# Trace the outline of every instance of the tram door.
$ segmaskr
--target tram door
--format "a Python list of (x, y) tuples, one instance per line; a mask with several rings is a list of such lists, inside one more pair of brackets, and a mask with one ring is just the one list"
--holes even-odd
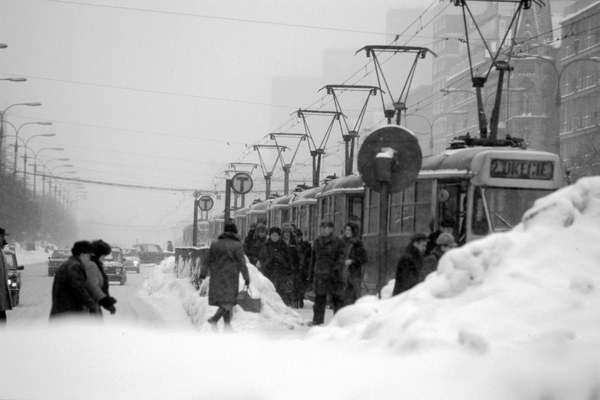
[(437, 195), (437, 201), (438, 205), (437, 210), (437, 217), (438, 226), (434, 230), (440, 227), (442, 221), (452, 221), (454, 234), (458, 238), (459, 244), (464, 244), (466, 235), (466, 204), (467, 196), (466, 185), (461, 182), (438, 182)]

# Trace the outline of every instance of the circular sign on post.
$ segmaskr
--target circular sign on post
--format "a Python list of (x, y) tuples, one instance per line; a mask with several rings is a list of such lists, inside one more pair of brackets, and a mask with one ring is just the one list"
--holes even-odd
[(208, 211), (212, 209), (214, 205), (214, 202), (210, 196), (203, 196), (198, 199), (198, 206), (200, 210), (204, 211)]
[(235, 174), (232, 179), (232, 189), (235, 193), (240, 194), (245, 194), (251, 191), (253, 184), (252, 178), (249, 174), (244, 172), (240, 172)]
[(380, 193), (382, 176), (389, 171), (378, 171), (377, 167), (380, 163), (376, 162), (376, 158), (391, 158), (391, 176), (389, 176), (390, 191), (394, 193), (402, 190), (412, 184), (417, 178), (422, 162), (422, 153), (417, 138), (407, 129), (394, 125), (388, 125), (374, 131), (367, 136), (358, 153), (358, 169), (365, 184), (375, 191)]

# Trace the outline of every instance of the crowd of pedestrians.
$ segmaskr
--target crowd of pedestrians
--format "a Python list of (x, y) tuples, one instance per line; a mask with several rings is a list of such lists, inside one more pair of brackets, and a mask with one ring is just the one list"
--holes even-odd
[(71, 250), (71, 255), (58, 269), (55, 274), (52, 287), (52, 302), (50, 314), (51, 320), (61, 317), (90, 315), (102, 318), (102, 307), (112, 314), (116, 312), (115, 305), (117, 301), (109, 293), (109, 281), (104, 269), (103, 262), (106, 255), (111, 254), (111, 248), (109, 244), (101, 240), (97, 240), (93, 242), (85, 241), (75, 242)]

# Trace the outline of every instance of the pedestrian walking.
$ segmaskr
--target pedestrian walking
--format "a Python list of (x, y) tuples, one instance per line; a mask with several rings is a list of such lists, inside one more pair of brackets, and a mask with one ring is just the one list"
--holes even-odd
[[(448, 218), (446, 218), (441, 221), (439, 229), (429, 234), (428, 241), (425, 253), (425, 256), (429, 255), (433, 250), (436, 246), (436, 242), (438, 237), (443, 233), (448, 233), (454, 236), (454, 232), (455, 220)], [(431, 225), (434, 223), (432, 221)]]
[(300, 229), (296, 229), (297, 244), (299, 257), (298, 268), (294, 275), (294, 297), (297, 303), (297, 308), (302, 309), (304, 306), (304, 300), (307, 286), (312, 248), (311, 243), (303, 238), (303, 233)]
[(423, 267), (421, 270), (419, 277), (419, 281), (424, 281), (425, 279), (431, 272), (436, 271), (439, 260), (446, 252), (457, 246), (457, 244), (453, 235), (449, 233), (444, 232), (439, 235), (436, 241), (436, 246), (429, 255), (425, 257)]
[(97, 303), (92, 297), (87, 288), (87, 276), (85, 270), (85, 263), (90, 261), (93, 250), (92, 245), (89, 241), (79, 241), (75, 242), (71, 250), (72, 256), (59, 267), (55, 274), (52, 289), (52, 303), (50, 315), (51, 319), (61, 316), (68, 315), (83, 315), (87, 313), (93, 313), (97, 312)]
[(362, 278), (362, 266), (368, 262), (367, 254), (362, 241), (360, 238), (359, 225), (353, 222), (349, 222), (344, 226), (345, 258), (344, 281), (345, 285), (344, 292), (344, 305), (353, 304), (362, 294), (361, 290)]
[(4, 254), (2, 250), (7, 244), (6, 237), (8, 234), (4, 228), (0, 228), (0, 279), (2, 279), (2, 282), (0, 282), (0, 326), (6, 325), (7, 318), (6, 311), (12, 309), (12, 301), (10, 293), (10, 289), (8, 285), (8, 263), (5, 258)]
[(293, 280), (293, 272), (291, 268), (291, 259), (289, 247), (281, 240), (282, 232), (279, 227), (273, 227), (269, 229), (269, 237), (261, 248), (259, 255), (259, 264), (261, 272), (274, 284), (276, 290), (286, 305), (290, 306), (293, 289), (287, 283), (291, 275)]
[(167, 241), (166, 251), (168, 252), (172, 252), (174, 251), (174, 247), (172, 241), (170, 240)]
[[(89, 262), (84, 263), (87, 279), (87, 288), (90, 293), (99, 306), (103, 307), (113, 315), (116, 311), (114, 304), (118, 301), (109, 295), (109, 282), (103, 266), (104, 258), (112, 252), (111, 246), (102, 240), (97, 240), (92, 242), (92, 249), (93, 253)], [(97, 315), (102, 316), (100, 307), (97, 307), (98, 311)]]
[(237, 235), (237, 226), (231, 222), (224, 225), (224, 233), (219, 236), (217, 241), (213, 242), (210, 247), (205, 264), (202, 268), (201, 275), (201, 280), (209, 276), (209, 305), (218, 306), (218, 310), (208, 321), (214, 330), (216, 330), (218, 321), (223, 318), (225, 331), (231, 331), (232, 309), (237, 303), (237, 298), (239, 291), (239, 274), (241, 273), (244, 279), (246, 288), (250, 283), (249, 275), (244, 254), (242, 242)]
[(394, 296), (411, 288), (420, 282), (419, 277), (422, 267), (423, 269), (424, 255), (428, 241), (428, 236), (423, 233), (418, 233), (411, 236), (409, 243), (400, 259), (399, 259), (396, 270), (396, 278), (393, 293)]
[(315, 300), (313, 308), (313, 319), (310, 325), (320, 325), (324, 323), (325, 310), (327, 301), (327, 295), (331, 296), (331, 303), (335, 314), (343, 305), (343, 291), (344, 287), (343, 274), (345, 250), (345, 245), (343, 240), (333, 234), (334, 226), (333, 221), (322, 221), (319, 226), (319, 237), (314, 241), (311, 257), (311, 262), (309, 272), (309, 281), (312, 282), (315, 295)]

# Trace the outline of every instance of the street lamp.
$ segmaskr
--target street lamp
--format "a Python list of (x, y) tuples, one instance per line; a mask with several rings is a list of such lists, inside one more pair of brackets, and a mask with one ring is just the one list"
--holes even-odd
[(45, 121), (39, 122), (26, 122), (22, 124), (18, 127), (15, 127), (15, 125), (7, 121), (3, 122), (7, 123), (12, 126), (16, 133), (15, 138), (14, 153), (13, 176), (17, 177), (16, 176), (17, 165), (18, 147), (19, 131), (26, 125), (42, 125), (47, 126), (52, 125), (52, 122)]
[(2, 148), (4, 132), (4, 118), (8, 110), (13, 107), (20, 106), (39, 106), (43, 105), (39, 102), (27, 102), (23, 103), (18, 103), (12, 104), (7, 107), (3, 110), (0, 110), (0, 174), (2, 171), (2, 163), (4, 152), (3, 148)]
[[(51, 191), (51, 178), (55, 169), (63, 167), (74, 167), (74, 165), (70, 164), (63, 164), (55, 166), (51, 168), (47, 167), (51, 162), (60, 161), (69, 161), (69, 159), (67, 158), (54, 158), (56, 159), (51, 159), (44, 162), (40, 161), (45, 171), (48, 171), (49, 185), (49, 194)], [(45, 173), (41, 176), (43, 177), (42, 184), (42, 196), (44, 196), (45, 192), (45, 183), (46, 175)], [(71, 172), (75, 173), (74, 171)]]
[(429, 127), (429, 146), (430, 154), (433, 154), (434, 146), (434, 126), (437, 119), (443, 116), (450, 115), (464, 115), (468, 114), (468, 110), (455, 110), (447, 112), (441, 113), (430, 120), (429, 118), (423, 115), (419, 114), (409, 114), (405, 117), (419, 117), (424, 119), (428, 123)]
[(32, 149), (28, 147), (28, 145), (29, 141), (35, 137), (53, 137), (57, 135), (54, 133), (48, 133), (46, 134), (39, 134), (33, 135), (30, 137), (25, 141), (23, 141), (25, 150), (24, 158), (23, 179), (25, 188), (26, 186), (26, 176), (27, 156), (27, 152), (26, 150), (28, 149), (35, 153)]
[(34, 199), (36, 195), (37, 165), (37, 159), (39, 154), (43, 151), (49, 150), (58, 151), (62, 151), (65, 149), (63, 148), (42, 148), (36, 152), (32, 150), (34, 154), (34, 174), (33, 179), (34, 185), (33, 184), (34, 192), (33, 190)]
[(539, 59), (548, 63), (553, 69), (556, 74), (557, 78), (556, 91), (555, 103), (558, 107), (561, 103), (561, 99), (560, 84), (562, 75), (568, 66), (578, 62), (589, 61), (600, 63), (600, 58), (598, 57), (579, 58), (566, 63), (565, 65), (558, 69), (553, 58), (551, 57), (546, 57), (538, 55), (524, 53), (526, 54), (521, 54), (513, 55), (513, 58), (525, 59), (528, 58), (534, 58)]

